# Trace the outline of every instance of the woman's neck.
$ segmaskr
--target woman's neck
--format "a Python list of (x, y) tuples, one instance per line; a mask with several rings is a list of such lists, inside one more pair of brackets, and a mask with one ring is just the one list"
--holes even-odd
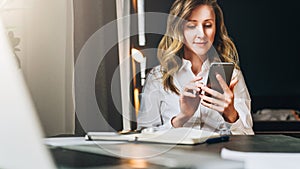
[(200, 71), (201, 73), (202, 66), (205, 60), (206, 60), (206, 56), (199, 56), (192, 52), (184, 52), (184, 58), (188, 60), (192, 63), (192, 68), (191, 66), (192, 72), (195, 74), (193, 75), (198, 75), (199, 73)]

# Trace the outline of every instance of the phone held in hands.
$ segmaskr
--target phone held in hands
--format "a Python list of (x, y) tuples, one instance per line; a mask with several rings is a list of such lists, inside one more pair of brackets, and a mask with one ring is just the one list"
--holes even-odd
[(224, 92), (219, 82), (216, 77), (217, 74), (221, 75), (221, 76), (227, 84), (229, 87), (232, 76), (234, 68), (234, 64), (230, 62), (213, 62), (210, 67), (208, 76), (207, 83), (206, 85), (210, 88), (221, 93), (225, 93)]

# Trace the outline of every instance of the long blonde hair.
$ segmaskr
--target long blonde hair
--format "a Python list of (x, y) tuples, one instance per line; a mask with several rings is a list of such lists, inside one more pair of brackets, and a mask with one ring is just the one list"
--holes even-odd
[(163, 84), (165, 90), (170, 90), (175, 93), (179, 95), (179, 90), (174, 84), (173, 80), (173, 76), (179, 69), (182, 64), (184, 40), (183, 31), (182, 26), (185, 20), (189, 18), (192, 12), (197, 6), (202, 5), (207, 5), (212, 7), (214, 11), (216, 18), (216, 33), (212, 48), (214, 47), (220, 56), (220, 59), (225, 62), (231, 62), (235, 63), (235, 67), (239, 70), (238, 61), (238, 54), (235, 45), (229, 37), (224, 22), (223, 13), (216, 0), (176, 0), (171, 7), (170, 14), (168, 18), (166, 32), (159, 44), (158, 49), (158, 58), (160, 62), (161, 66), (161, 70), (163, 74), (162, 80)]

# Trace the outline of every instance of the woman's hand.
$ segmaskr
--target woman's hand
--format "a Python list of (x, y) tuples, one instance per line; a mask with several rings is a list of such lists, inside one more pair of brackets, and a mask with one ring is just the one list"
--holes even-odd
[(185, 123), (193, 116), (195, 112), (198, 108), (201, 99), (200, 96), (200, 87), (203, 86), (200, 82), (201, 79), (202, 81), (202, 77), (196, 77), (185, 86), (183, 91), (180, 96), (180, 108), (181, 112), (175, 117), (172, 120), (172, 125), (175, 127), (182, 127), (184, 123)]
[(221, 76), (217, 73), (216, 77), (222, 88), (224, 92), (223, 94), (220, 93), (214, 90), (209, 88), (206, 86), (202, 86), (201, 89), (207, 93), (211, 95), (212, 96), (202, 95), (201, 96), (202, 99), (201, 104), (207, 107), (217, 111), (221, 113), (226, 121), (231, 123), (235, 122), (238, 118), (239, 117), (237, 112), (235, 108), (234, 107), (234, 95), (233, 90), (238, 81), (237, 78), (231, 81), (230, 85), (228, 86)]

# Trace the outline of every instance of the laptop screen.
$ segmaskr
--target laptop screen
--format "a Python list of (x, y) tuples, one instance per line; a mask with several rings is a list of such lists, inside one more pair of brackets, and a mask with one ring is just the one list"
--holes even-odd
[(21, 71), (18, 67), (14, 54), (11, 49), (10, 44), (6, 35), (6, 31), (0, 19), (0, 94), (0, 131), (1, 135), (0, 144), (0, 168), (40, 168), (47, 169), (56, 168), (49, 153), (43, 143), (43, 133), (31, 98)]

